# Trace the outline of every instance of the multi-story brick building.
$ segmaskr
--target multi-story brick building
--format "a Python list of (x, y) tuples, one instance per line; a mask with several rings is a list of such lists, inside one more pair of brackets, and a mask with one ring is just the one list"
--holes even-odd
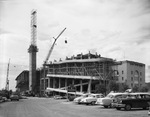
[(117, 70), (118, 72), (118, 80), (117, 82), (121, 83), (125, 83), (131, 88), (132, 88), (136, 85), (140, 88), (145, 85), (145, 64), (132, 61), (127, 61), (127, 60), (125, 61), (119, 61), (118, 64), (113, 66), (112, 69)]

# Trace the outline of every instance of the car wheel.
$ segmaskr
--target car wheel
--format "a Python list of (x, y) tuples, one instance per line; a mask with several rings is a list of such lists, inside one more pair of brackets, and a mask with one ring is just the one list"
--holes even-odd
[(125, 107), (126, 112), (127, 111), (131, 110), (131, 105), (127, 104)]
[(148, 108), (144, 107), (143, 106), (143, 110), (146, 110)]
[(91, 105), (95, 105), (95, 101), (93, 101), (92, 100)]
[(111, 103), (109, 106), (111, 109), (113, 107)]
[(108, 108), (108, 106), (104, 106), (104, 108)]
[(117, 110), (120, 110), (122, 108), (116, 107)]

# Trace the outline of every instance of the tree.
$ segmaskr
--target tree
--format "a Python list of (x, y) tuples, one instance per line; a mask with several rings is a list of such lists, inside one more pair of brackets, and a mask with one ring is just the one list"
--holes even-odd
[(129, 86), (128, 85), (124, 83), (122, 85), (120, 82), (119, 87), (119, 92), (125, 92), (128, 88), (129, 90)]
[(119, 84), (114, 81), (110, 81), (109, 85), (108, 86), (108, 90), (111, 91), (116, 91), (114, 92), (119, 91)]
[(100, 93), (104, 94), (106, 92), (106, 88), (104, 84), (97, 84), (95, 88), (95, 90), (96, 88), (95, 93)]
[(139, 92), (140, 89), (139, 88), (136, 84), (132, 89), (133, 92)]
[(148, 92), (149, 90), (148, 86), (144, 86), (140, 88), (140, 91), (143, 92)]

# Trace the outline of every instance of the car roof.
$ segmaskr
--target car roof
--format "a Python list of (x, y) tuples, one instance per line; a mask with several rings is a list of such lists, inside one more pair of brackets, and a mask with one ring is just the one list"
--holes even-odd
[(104, 95), (102, 94), (90, 94), (93, 95)]
[(123, 92), (125, 93), (123, 93), (119, 92), (117, 93), (110, 93), (107, 95), (115, 95), (113, 96), (119, 95), (130, 94), (130, 93)]
[(133, 93), (129, 93), (135, 95), (139, 95), (142, 94), (140, 95), (146, 94), (150, 95), (150, 93), (148, 92), (137, 92)]

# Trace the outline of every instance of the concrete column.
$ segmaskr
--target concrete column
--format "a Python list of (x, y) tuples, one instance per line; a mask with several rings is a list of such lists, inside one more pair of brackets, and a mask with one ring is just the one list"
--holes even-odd
[(86, 92), (91, 93), (91, 84), (92, 80), (90, 78), (88, 85), (88, 91)]
[(57, 87), (61, 88), (61, 78), (59, 78), (59, 86)]
[(55, 88), (55, 82), (56, 82), (54, 77), (53, 80), (53, 88)]
[(72, 79), (72, 83), (74, 86), (74, 79)]
[(48, 87), (50, 87), (50, 76), (48, 79)]
[(65, 79), (65, 87), (67, 87), (67, 79)]
[(84, 92), (83, 91), (82, 79), (80, 81), (80, 92)]

